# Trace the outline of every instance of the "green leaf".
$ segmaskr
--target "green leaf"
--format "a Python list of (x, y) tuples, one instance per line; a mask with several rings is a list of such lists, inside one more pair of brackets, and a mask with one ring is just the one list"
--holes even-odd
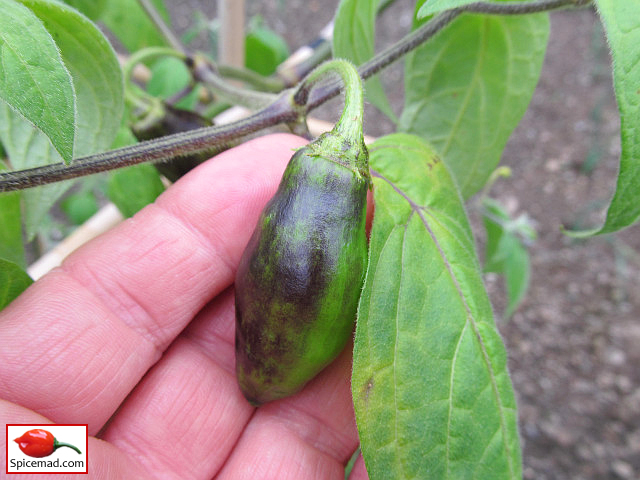
[(181, 60), (173, 57), (165, 57), (155, 62), (151, 68), (152, 75), (147, 84), (146, 88), (151, 95), (166, 99), (177, 93), (188, 86), (191, 80), (191, 76), (188, 69)]
[(548, 14), (525, 15), (514, 17), (472, 15), (464, 14), (442, 32), (408, 56), (405, 71), (405, 105), (400, 119), (399, 130), (416, 134), (433, 144), (452, 171), (465, 198), (469, 197), (481, 189), (499, 161), (506, 142), (527, 108), (540, 74), (549, 32)]
[(125, 121), (121, 125), (117, 135), (112, 144), (111, 148), (115, 149), (134, 144), (138, 143), (138, 141), (131, 129)]
[[(164, 57), (153, 64), (151, 68), (152, 75), (146, 86), (148, 92), (152, 95), (167, 100), (189, 86), (192, 79), (189, 71), (184, 62), (177, 58), (173, 57)], [(193, 87), (192, 91), (174, 105), (175, 107), (190, 110), (194, 108), (198, 101), (198, 89)]]
[[(0, 259), (4, 259), (12, 262), (23, 268), (26, 267), (22, 236), (20, 200), (21, 196), (21, 192), (13, 192), (0, 194)], [(0, 172), (5, 168), (0, 163)]]
[[(101, 19), (109, 29), (112, 32), (117, 36), (120, 41), (129, 52), (133, 52), (146, 47), (155, 46), (167, 46), (167, 42), (140, 6), (138, 0), (109, 0), (102, 14)], [(170, 18), (162, 0), (151, 0), (167, 23), (169, 23)]]
[(0, 311), (10, 303), (26, 289), (33, 281), (25, 271), (16, 264), (7, 260), (0, 258)]
[(439, 12), (459, 7), (474, 2), (474, 0), (425, 0), (422, 5), (417, 11), (416, 15), (416, 19), (420, 20), (424, 18), (432, 15)]
[[(375, 22), (379, 0), (342, 0), (338, 8), (334, 22), (333, 45), (333, 54), (335, 58), (344, 58), (350, 60), (359, 65), (372, 58), (375, 52)], [(379, 77), (376, 75), (365, 82), (365, 91), (367, 99), (382, 112), (389, 117), (392, 121), (397, 122), (397, 118), (390, 105)]]
[[(52, 163), (60, 163), (62, 159), (45, 134), (31, 125), (28, 121), (10, 109), (4, 102), (0, 101), (0, 138), (6, 150), (13, 169), (24, 169)], [(37, 232), (44, 217), (55, 202), (72, 184), (72, 180), (52, 184), (29, 189), (22, 192), (23, 209), (23, 220), (26, 240), (31, 241)]]
[(0, 99), (47, 135), (57, 150), (67, 163), (71, 161), (73, 154), (76, 113), (74, 89), (71, 76), (52, 37), (38, 17), (26, 7), (13, 0), (0, 0), (0, 10), (2, 14), (0, 25)]
[(97, 200), (92, 191), (79, 191), (68, 196), (60, 203), (60, 207), (73, 225), (81, 225), (97, 212), (99, 208)]
[(125, 217), (130, 217), (145, 206), (151, 203), (163, 192), (164, 188), (160, 176), (153, 166), (145, 164), (141, 164), (119, 170), (111, 174), (108, 185), (108, 197), (118, 208)]
[[(123, 110), (123, 83), (121, 70), (114, 51), (97, 27), (85, 17), (64, 4), (50, 1), (20, 0), (25, 6), (29, 7), (55, 39), (63, 60), (73, 79), (76, 98), (76, 135), (74, 145), (75, 156), (83, 156), (106, 150), (114, 139), (120, 124)], [(22, 118), (5, 108), (0, 104), (0, 138), (5, 146), (13, 169), (23, 169), (62, 161), (60, 157), (43, 134), (32, 127)], [(68, 189), (72, 182), (68, 181), (27, 190), (23, 193), (24, 209), (24, 221), (27, 240), (31, 240), (37, 231), (44, 216), (59, 197)]]
[(360, 448), (357, 448), (353, 453), (346, 465), (345, 468), (344, 480), (348, 480), (354, 467), (356, 462), (360, 455)]
[(67, 4), (73, 7), (85, 15), (89, 18), (94, 21), (98, 20), (102, 13), (107, 3), (107, 0), (64, 0)]
[(129, 121), (130, 115), (129, 109), (125, 104), (125, 112), (122, 117), (120, 123), (118, 130), (114, 139), (109, 149), (115, 149), (134, 144), (138, 143), (137, 139), (133, 133), (130, 127)]
[(250, 69), (265, 76), (273, 74), (276, 70), (277, 66), (285, 60), (289, 55), (289, 49), (285, 40), (275, 32), (268, 28), (263, 26), (259, 26), (251, 30), (247, 35), (245, 41), (245, 66)]
[(483, 203), (484, 210), (483, 219), (487, 235), (484, 271), (497, 273), (504, 275), (506, 286), (508, 303), (504, 314), (505, 318), (509, 318), (523, 299), (528, 288), (530, 276), (530, 265), (529, 254), (520, 237), (532, 240), (535, 236), (535, 232), (526, 220), (517, 219), (512, 221), (508, 214), (496, 201), (486, 198)]
[[(416, 16), (417, 19), (421, 19), (442, 11), (457, 8), (469, 4), (474, 3), (478, 0), (426, 0), (418, 10)], [(488, 1), (487, 3), (500, 3), (498, 2)]]
[(621, 121), (621, 143), (622, 149), (616, 190), (609, 207), (604, 225), (600, 228), (584, 232), (572, 232), (573, 236), (587, 236), (614, 232), (630, 225), (637, 221), (640, 216), (640, 120), (638, 113), (640, 109), (640, 1), (596, 0), (597, 9), (605, 29), (613, 60), (614, 85)]
[(487, 235), (485, 250), (485, 263), (484, 272), (491, 272), (502, 273), (502, 267), (505, 257), (504, 251), (501, 248), (501, 241), (505, 233), (503, 225), (509, 221), (509, 217), (499, 204), (491, 199), (486, 199), (483, 203), (484, 210), (483, 217), (483, 221)]
[(524, 298), (529, 287), (530, 275), (530, 263), (529, 254), (525, 247), (515, 238), (510, 234), (506, 239), (513, 244), (508, 247), (511, 252), (504, 266), (504, 274), (506, 283), (508, 303), (504, 314), (505, 318), (509, 318), (516, 310)]
[(370, 148), (372, 168), (381, 176), (374, 175), (375, 213), (370, 240), (370, 258), (366, 281), (360, 301), (354, 348), (352, 390), (361, 445), (370, 479), (467, 478), (492, 480), (521, 478), (522, 472), (515, 399), (506, 365), (506, 351), (495, 326), (488, 297), (484, 289), (471, 231), (461, 197), (447, 169), (429, 146), (415, 136), (395, 134), (376, 141)]
[(76, 130), (77, 134), (74, 143), (74, 153), (76, 157), (84, 156), (106, 150), (114, 139), (123, 113), (124, 103), (124, 92), (122, 72), (116, 54), (108, 41), (96, 26), (85, 17), (66, 5), (48, 0), (19, 0), (36, 14), (53, 37), (61, 52), (62, 58), (72, 77), (75, 90), (77, 114)]
[(26, 267), (24, 253), (24, 248), (22, 238), (21, 216), (20, 207), (20, 192), (10, 193), (0, 194), (0, 258), (11, 261), (22, 267)]

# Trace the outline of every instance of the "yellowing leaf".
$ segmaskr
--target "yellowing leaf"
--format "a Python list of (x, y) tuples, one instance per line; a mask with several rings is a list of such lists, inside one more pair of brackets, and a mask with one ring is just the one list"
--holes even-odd
[(377, 172), (374, 176), (375, 215), (370, 240), (370, 260), (364, 289), (360, 300), (354, 350), (352, 389), (363, 457), (371, 480), (433, 478), (520, 479), (522, 471), (515, 399), (506, 365), (506, 352), (495, 326), (491, 307), (482, 282), (480, 269), (462, 199), (447, 169), (432, 148), (415, 136), (396, 134), (377, 140), (370, 148), (372, 166)]

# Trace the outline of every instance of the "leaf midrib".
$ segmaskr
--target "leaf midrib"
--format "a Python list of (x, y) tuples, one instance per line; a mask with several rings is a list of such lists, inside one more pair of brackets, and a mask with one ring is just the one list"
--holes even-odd
[[(57, 57), (62, 67), (62, 70), (65, 72), (71, 88), (74, 99), (75, 99), (75, 94), (72, 77), (65, 64), (62, 58), (61, 53), (56, 44), (55, 41), (40, 18), (36, 14), (20, 3), (21, 5), (32, 13), (37, 22), (39, 22), (53, 44), (58, 56)], [(41, 88), (41, 84), (33, 76), (31, 72), (31, 68), (25, 68), (26, 71), (33, 84), (39, 93), (43, 102), (47, 107), (46, 112), (53, 112), (52, 106), (49, 102), (48, 97)], [(10, 43), (5, 40), (4, 43), (14, 54), (16, 58), (20, 61), (24, 68), (30, 64), (27, 63), (25, 58), (16, 51)], [(74, 101), (74, 118), (76, 114), (76, 109), (75, 100)], [(5, 99), (4, 101), (14, 109), (14, 107)], [(72, 149), (71, 153), (73, 154), (73, 141), (71, 145)], [(20, 111), (20, 115), (27, 117)]]
[[(502, 434), (503, 442), (507, 455), (510, 475), (513, 479), (515, 476), (511, 450), (509, 444), (506, 426), (506, 420), (503, 415), (504, 407), (497, 384), (496, 377), (492, 364), (479, 331), (477, 324), (467, 301), (463, 294), (458, 281), (438, 240), (429, 225), (423, 213), (428, 211), (427, 207), (422, 207), (417, 213), (436, 246), (449, 275), (453, 282), (460, 299), (467, 313), (467, 324), (470, 324), (478, 341), (486, 367), (488, 371), (492, 390), (499, 410), (500, 426)], [(450, 382), (453, 382), (453, 374)], [(450, 435), (446, 435), (448, 440)]]
[[(512, 454), (509, 443), (506, 422), (503, 412), (505, 408), (502, 402), (496, 379), (496, 375), (492, 367), (492, 364), (487, 351), (470, 308), (462, 292), (459, 282), (450, 265), (442, 247), (437, 239), (426, 218), (424, 213), (430, 213), (428, 207), (419, 205), (412, 200), (407, 194), (391, 181), (376, 171), (374, 177), (380, 178), (391, 186), (409, 205), (412, 211), (407, 221), (407, 226), (414, 213), (417, 213), (425, 229), (431, 238), (438, 251), (446, 270), (454, 285), (463, 306), (467, 314), (467, 324), (471, 325), (481, 350), (482, 356), (489, 375), (491, 387), (499, 410), (500, 427), (504, 448), (506, 450), (510, 476), (515, 479), (515, 471), (513, 463)], [(449, 455), (448, 446), (450, 435), (448, 430), (447, 440), (447, 472), (449, 468), (448, 455)], [(394, 396), (397, 389), (395, 378), (395, 366), (394, 369)], [(452, 368), (450, 392), (453, 384), (453, 366)], [(394, 419), (396, 423), (396, 433), (397, 431), (397, 414)], [(450, 425), (448, 422), (448, 429)]]

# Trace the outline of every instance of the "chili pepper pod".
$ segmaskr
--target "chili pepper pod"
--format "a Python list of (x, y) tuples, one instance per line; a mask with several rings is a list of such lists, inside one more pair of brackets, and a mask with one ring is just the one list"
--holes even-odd
[(68, 447), (80, 454), (81, 452), (78, 448), (72, 445), (59, 442), (49, 431), (42, 429), (34, 429), (26, 432), (20, 437), (14, 440), (14, 442), (18, 443), (20, 450), (26, 455), (31, 457), (40, 458), (51, 455), (54, 451), (61, 447)]
[(367, 242), (365, 229), (368, 191), (370, 184), (367, 152), (362, 134), (362, 90), (361, 81), (354, 67), (346, 61), (337, 60), (326, 64), (309, 77), (315, 82), (328, 72), (341, 74), (346, 85), (345, 108), (339, 121), (331, 132), (326, 133), (294, 154), (286, 168), (277, 192), (264, 208), (239, 264), (235, 281), (236, 333), (236, 375), (243, 394), (252, 404), (257, 405), (294, 394), (332, 361), (344, 348), (351, 336), (367, 265)]
[[(365, 229), (369, 174), (349, 164), (342, 148), (328, 150), (325, 144), (344, 141), (331, 132), (296, 153), (288, 164), (277, 193), (264, 209), (239, 265), (236, 278), (236, 372), (243, 394), (251, 403), (260, 404), (295, 393), (338, 355), (350, 338), (367, 263), (367, 245)], [(366, 156), (366, 148), (359, 156)]]

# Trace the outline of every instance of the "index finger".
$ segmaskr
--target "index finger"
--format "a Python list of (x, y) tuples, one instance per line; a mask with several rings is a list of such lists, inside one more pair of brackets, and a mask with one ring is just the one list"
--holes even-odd
[(236, 265), (264, 204), (274, 193), (293, 148), (303, 145), (304, 139), (280, 133), (254, 140), (226, 152), (201, 166), (174, 185), (154, 203), (106, 234), (94, 240), (68, 258), (62, 265), (33, 285), (0, 314), (0, 385), (2, 398), (36, 411), (57, 423), (89, 423), (90, 434), (98, 431), (148, 369), (156, 362), (170, 343), (206, 303), (232, 283)]

